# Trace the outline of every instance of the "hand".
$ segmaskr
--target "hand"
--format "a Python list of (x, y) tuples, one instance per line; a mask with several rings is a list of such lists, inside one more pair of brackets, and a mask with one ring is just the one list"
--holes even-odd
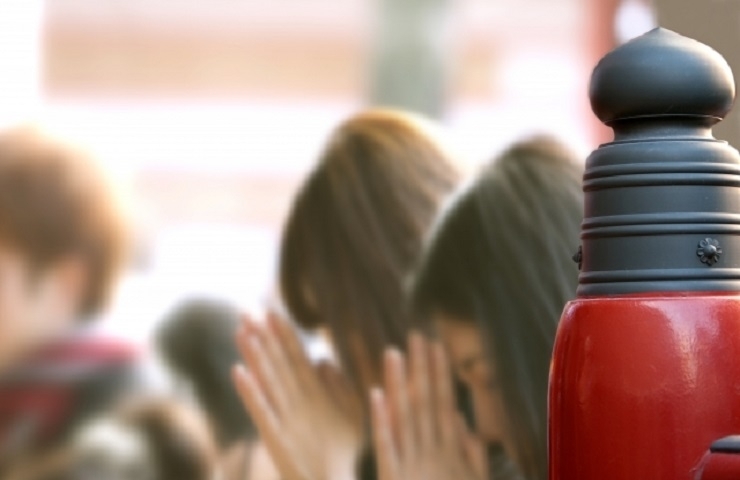
[(484, 445), (469, 432), (456, 407), (450, 369), (442, 347), (438, 344), (430, 344), (417, 334), (411, 334), (409, 343), (410, 369), (401, 353), (396, 350), (386, 351), (384, 389), (374, 389), (371, 396), (373, 439), (380, 480), (483, 480), (487, 478), (487, 467)]
[(311, 363), (294, 331), (285, 321), (271, 314), (264, 326), (247, 319), (237, 334), (237, 344), (249, 370), (240, 365), (234, 368), (234, 381), (244, 404), (253, 418), (277, 469), (285, 480), (346, 480), (355, 477), (355, 463), (363, 445), (363, 405), (355, 390), (333, 365), (326, 363), (316, 366)]

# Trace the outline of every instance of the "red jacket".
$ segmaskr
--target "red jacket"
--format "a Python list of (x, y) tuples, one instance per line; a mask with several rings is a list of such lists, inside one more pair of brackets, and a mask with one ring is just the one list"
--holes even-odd
[(91, 337), (68, 338), (46, 347), (10, 371), (0, 374), (0, 465), (20, 455), (61, 444), (75, 428), (93, 415), (101, 412), (125, 392), (133, 388), (137, 380), (135, 374), (138, 355), (133, 348), (117, 340)]

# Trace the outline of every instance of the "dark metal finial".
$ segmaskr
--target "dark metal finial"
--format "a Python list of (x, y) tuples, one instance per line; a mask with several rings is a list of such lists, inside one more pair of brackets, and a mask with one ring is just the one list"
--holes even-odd
[(590, 86), (590, 98), (593, 111), (602, 122), (610, 126), (619, 121), (640, 118), (666, 116), (676, 117), (683, 116), (703, 117), (712, 120), (711, 124), (717, 123), (728, 114), (732, 107), (735, 94), (735, 85), (731, 69), (724, 58), (709, 46), (666, 29), (657, 28), (611, 51), (598, 64), (592, 74)]
[[(673, 291), (740, 291), (740, 154), (728, 144), (713, 137), (711, 128), (730, 112), (735, 94), (735, 84), (731, 69), (721, 55), (708, 46), (665, 29), (657, 28), (619, 47), (605, 56), (593, 71), (590, 87), (591, 106), (598, 118), (614, 130), (614, 140), (599, 147), (588, 158), (584, 175), (585, 212), (581, 235), (583, 264), (579, 278), (578, 294), (584, 296)], [(706, 269), (721, 261), (721, 268)]]

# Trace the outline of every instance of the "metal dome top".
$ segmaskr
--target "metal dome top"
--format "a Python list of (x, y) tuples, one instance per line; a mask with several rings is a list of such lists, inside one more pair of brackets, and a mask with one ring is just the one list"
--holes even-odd
[(671, 116), (691, 116), (708, 118), (710, 124), (717, 123), (730, 111), (735, 95), (735, 85), (731, 69), (723, 57), (711, 47), (663, 28), (657, 28), (624, 44), (603, 57), (594, 70), (591, 78), (590, 93), (592, 109), (601, 121), (610, 125), (616, 121), (640, 117)]

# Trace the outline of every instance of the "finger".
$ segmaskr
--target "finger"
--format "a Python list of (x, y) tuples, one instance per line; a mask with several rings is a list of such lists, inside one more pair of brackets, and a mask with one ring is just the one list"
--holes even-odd
[(241, 318), (236, 329), (235, 336), (235, 342), (241, 357), (244, 362), (248, 364), (247, 352), (244, 346), (244, 340), (249, 337), (252, 332), (253, 327), (252, 326), (253, 323), (252, 318), (245, 314)]
[(288, 402), (297, 401), (308, 393), (300, 387), (300, 382), (299, 378), (301, 374), (296, 366), (291, 360), (287, 351), (288, 348), (283, 339), (277, 330), (277, 326), (268, 318), (267, 324), (262, 327), (264, 349), (268, 357), (278, 381), (281, 383), (285, 391)]
[(430, 371), (428, 357), (428, 350), (426, 342), (420, 334), (412, 333), (409, 337), (410, 371), (410, 383), (412, 388), (411, 407), (411, 414), (414, 420), (418, 445), (423, 448), (432, 445), (434, 441), (433, 436), (434, 432), (433, 425), (434, 410), (432, 404), (432, 400), (430, 384)]
[(479, 438), (470, 431), (463, 417), (458, 414), (458, 433), (462, 446), (464, 459), (478, 479), (483, 479), (488, 477), (488, 458), (485, 445)]
[(262, 340), (262, 335), (257, 326), (250, 320), (245, 320), (240, 326), (237, 331), (236, 338), (236, 345), (245, 364), (251, 368), (255, 363), (259, 363), (260, 359), (255, 356), (255, 352), (250, 346), (251, 342), (254, 340), (261, 342)]
[(442, 444), (452, 447), (458, 444), (459, 439), (458, 424), (459, 414), (456, 407), (454, 390), (451, 373), (448, 361), (443, 348), (438, 342), (434, 342), (431, 346), (432, 354), (432, 364), (434, 376), (433, 380), (434, 398), (434, 405), (436, 410), (435, 421), (436, 433), (439, 437)]
[(248, 321), (245, 321), (238, 327), (235, 338), (237, 347), (243, 362), (247, 365), (251, 365), (253, 362), (253, 354), (249, 346), (250, 339), (253, 335)]
[(298, 363), (299, 359), (307, 362), (310, 369), (310, 360), (294, 327), (289, 322), (273, 312), (268, 312), (267, 322), (270, 327), (281, 340), (290, 358)]
[(262, 336), (262, 327), (260, 323), (254, 317), (247, 313), (242, 315), (242, 316), (239, 328), (244, 331), (248, 334), (253, 335)]
[(278, 436), (280, 429), (280, 425), (279, 420), (265, 395), (252, 374), (240, 365), (236, 365), (232, 370), (232, 378), (240, 398), (245, 408), (256, 423), (261, 435), (266, 439), (272, 436)]
[(235, 338), (237, 347), (244, 363), (248, 365), (251, 363), (251, 354), (248, 349), (249, 339), (253, 337), (263, 340), (264, 338), (263, 330), (256, 320), (248, 314), (244, 314), (237, 328)]
[(410, 414), (409, 386), (407, 381), (405, 360), (401, 352), (394, 348), (389, 348), (386, 352), (384, 358), (384, 379), (390, 418), (394, 427), (393, 434), (400, 447), (402, 453), (407, 460), (415, 457), (415, 425)]
[(257, 386), (275, 411), (277, 415), (281, 416), (287, 412), (289, 404), (284, 382), (275, 372), (273, 367), (272, 360), (265, 351), (261, 341), (256, 335), (245, 328), (238, 333), (237, 338), (237, 345), (246, 363), (250, 368), (250, 375), (255, 381)]
[(314, 367), (299, 338), (294, 328), (284, 319), (280, 317), (274, 312), (269, 312), (267, 320), (269, 326), (282, 345), (287, 359), (294, 371), (299, 384), (306, 390), (318, 388), (315, 375)]
[(373, 438), (379, 480), (402, 480), (400, 468), (400, 459), (393, 440), (392, 429), (391, 424), (382, 390), (374, 388), (370, 394)]

